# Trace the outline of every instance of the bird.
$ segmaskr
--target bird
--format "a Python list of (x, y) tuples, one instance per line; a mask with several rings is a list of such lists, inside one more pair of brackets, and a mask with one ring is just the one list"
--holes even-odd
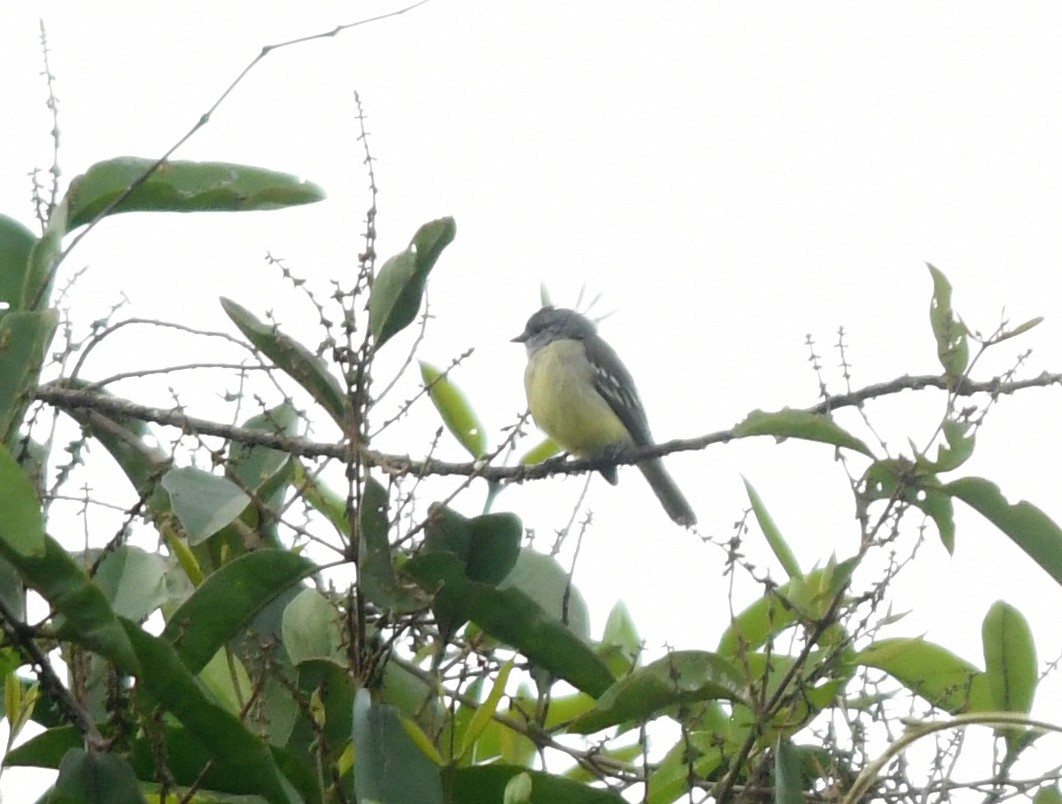
[[(587, 459), (618, 457), (628, 448), (652, 446), (653, 442), (645, 412), (631, 375), (610, 345), (598, 334), (594, 323), (574, 310), (544, 306), (530, 317), (523, 332), (511, 341), (525, 344), (528, 358), (524, 379), (529, 408), (535, 423), (560, 446), (571, 454)], [(696, 524), (696, 516), (686, 499), (664, 467), (660, 457), (638, 463), (639, 468), (669, 516), (675, 523), (688, 528)], [(617, 466), (607, 466), (599, 470), (609, 483), (618, 483)]]

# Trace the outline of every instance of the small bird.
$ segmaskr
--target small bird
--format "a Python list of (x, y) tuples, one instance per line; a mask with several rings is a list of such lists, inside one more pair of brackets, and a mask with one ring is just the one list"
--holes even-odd
[[(646, 416), (631, 376), (613, 349), (597, 334), (595, 324), (574, 310), (546, 306), (532, 315), (522, 333), (512, 341), (525, 344), (529, 360), (525, 372), (525, 388), (531, 413), (536, 424), (564, 449), (582, 458), (593, 459), (620, 455), (627, 448), (649, 446), (653, 443)], [(696, 523), (696, 516), (658, 457), (642, 462), (638, 466), (671, 519), (679, 525), (690, 527)], [(616, 466), (599, 470), (609, 483), (615, 485), (618, 479)]]

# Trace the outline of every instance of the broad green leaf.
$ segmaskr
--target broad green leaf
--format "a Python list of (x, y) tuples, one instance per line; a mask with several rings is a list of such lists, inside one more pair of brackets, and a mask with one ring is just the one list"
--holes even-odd
[(389, 500), (387, 492), (381, 484), (371, 477), (366, 480), (360, 501), (359, 586), (366, 598), (382, 608), (403, 612), (426, 608), (428, 603), (421, 591), (407, 583), (401, 583), (394, 570), (392, 550), (389, 540), (390, 526), (388, 511)]
[(492, 764), (460, 768), (448, 768), (443, 771), (445, 785), (450, 797), (448, 801), (463, 804), (497, 804), (502, 801), (509, 783), (514, 777), (525, 775), (531, 779), (531, 789), (530, 804), (623, 804), (624, 800), (617, 792), (587, 786), (583, 783), (539, 771), (529, 770), (524, 765)]
[(777, 412), (754, 411), (733, 429), (736, 438), (764, 435), (773, 436), (777, 439), (793, 438), (824, 443), (853, 450), (869, 457), (874, 456), (865, 443), (836, 424), (830, 417), (805, 411), (786, 408)]
[(670, 708), (707, 700), (741, 700), (744, 696), (744, 686), (737, 668), (732, 662), (716, 654), (700, 651), (676, 651), (633, 672), (613, 685), (599, 697), (597, 704), (593, 709), (577, 718), (568, 726), (571, 733), (590, 734), (619, 724), (646, 722), (666, 713)]
[(324, 360), (314, 354), (300, 343), (282, 332), (274, 325), (264, 323), (239, 304), (223, 297), (220, 301), (225, 312), (248, 340), (257, 349), (277, 367), (287, 374), (313, 397), (342, 429), (346, 424), (348, 405), (345, 394)]
[(192, 735), (209, 749), (218, 767), (239, 769), (238, 773), (247, 780), (248, 788), (241, 792), (261, 794), (268, 802), (279, 804), (294, 804), (301, 799), (280, 771), (265, 743), (250, 733), (235, 715), (227, 711), (204, 692), (177, 652), (164, 638), (154, 637), (140, 629), (135, 623), (124, 621), (125, 630), (134, 647), (140, 666), (137, 688), (146, 693), (164, 710), (172, 714)]
[(324, 659), (333, 660), (342, 654), (342, 639), (336, 618), (337, 614), (335, 609), (317, 589), (305, 588), (285, 608), (282, 624), (284, 646), (292, 663), (296, 665), (308, 659)]
[(1032, 799), (1033, 804), (1062, 804), (1062, 794), (1057, 783), (1052, 786), (1045, 786), (1040, 788)]
[(462, 391), (454, 384), (438, 369), (424, 361), (420, 361), (421, 375), (430, 398), (447, 428), (467, 451), (476, 459), (485, 458), (487, 447), (486, 432)]
[(418, 230), (407, 249), (387, 260), (374, 280), (369, 301), (369, 325), (378, 348), (414, 321), (419, 310), (428, 275), (441, 252), (454, 239), (456, 228), (453, 219), (448, 217), (427, 223)]
[(393, 706), (373, 703), (369, 691), (363, 688), (357, 692), (354, 705), (353, 734), (355, 749), (355, 794), (358, 801), (405, 802), (424, 804), (443, 804), (445, 800), (439, 773), (439, 766), (428, 757), (412, 738), (398, 711)]
[(41, 367), (58, 322), (58, 316), (54, 310), (26, 312), (16, 311), (4, 314), (0, 319), (0, 442), (13, 449), (26, 410), (31, 401), (38, 384)]
[(1028, 714), (1031, 710), (1038, 680), (1038, 665), (1034, 640), (1027, 621), (1018, 610), (1002, 601), (997, 601), (990, 609), (983, 622), (982, 629), (983, 648), (993, 709)]
[(309, 559), (284, 550), (263, 549), (242, 555), (218, 569), (173, 613), (161, 637), (175, 647), (189, 672), (197, 673), (225, 643), (239, 632), (265, 605), (317, 568)]
[(166, 578), (168, 566), (166, 560), (157, 553), (149, 553), (139, 548), (124, 545), (104, 555), (94, 577), (117, 615), (136, 621), (141, 621), (169, 599)]
[(60, 544), (45, 534), (43, 554), (24, 556), (0, 539), (0, 555), (16, 568), (27, 585), (35, 589), (46, 599), (53, 610), (63, 618), (59, 636), (63, 639), (73, 641), (111, 660), (126, 673), (135, 673), (136, 659), (122, 628), (101, 590)]
[(5, 215), (0, 215), (0, 303), (6, 303), (6, 309), (0, 309), (0, 317), (6, 312), (19, 309), (22, 301), (23, 285), (28, 269), (30, 253), (37, 240), (36, 236), (19, 222)]
[(62, 759), (69, 750), (84, 746), (84, 738), (75, 725), (59, 725), (48, 729), (32, 737), (6, 753), (3, 759), (3, 767), (34, 767), (58, 769)]
[(541, 607), (537, 602), (516, 588), (495, 588), (490, 585), (469, 580), (465, 575), (459, 559), (450, 553), (421, 554), (407, 562), (403, 569), (424, 588), (436, 593), (436, 603), (443, 602), (457, 617), (474, 622), (488, 634), (516, 649), (538, 666), (593, 696), (599, 695), (615, 680), (604, 664), (579, 636)]
[(951, 302), (952, 288), (945, 275), (933, 266), (926, 263), (935, 285), (930, 307), (930, 317), (933, 334), (937, 344), (938, 358), (948, 378), (953, 381), (961, 377), (967, 369), (969, 361), (969, 351), (966, 326), (955, 317)]
[(522, 548), (512, 570), (498, 586), (499, 589), (517, 589), (535, 602), (544, 612), (567, 627), (584, 642), (588, 641), (590, 633), (588, 608), (582, 595), (577, 588), (573, 586), (567, 573), (555, 558), (537, 552), (529, 548)]
[(921, 457), (918, 467), (934, 473), (953, 471), (963, 464), (972, 456), (975, 445), (975, 434), (971, 432), (972, 422), (961, 422), (946, 418), (942, 425), (942, 429), (946, 443), (939, 446), (937, 459), (931, 463)]
[(775, 804), (804, 804), (806, 800), (802, 769), (801, 755), (788, 739), (779, 737), (775, 744), (774, 757), (774, 791), (773, 800)]
[(294, 466), (293, 485), (299, 495), (316, 511), (324, 515), (338, 533), (350, 537), (350, 526), (347, 516), (345, 498), (334, 491), (319, 481), (315, 474), (308, 473), (301, 462), (296, 461)]
[(192, 467), (182, 467), (169, 470), (162, 478), (161, 485), (168, 492), (174, 513), (187, 533), (189, 544), (194, 545), (201, 543), (234, 521), (251, 502), (247, 493), (229, 479)]
[(1044, 569), (1057, 583), (1062, 584), (1062, 529), (1042, 511), (1034, 505), (1024, 500), (1014, 504), (1009, 503), (995, 484), (983, 478), (966, 477), (942, 486), (941, 491), (961, 500), (988, 519)]
[[(325, 196), (323, 190), (312, 183), (291, 175), (250, 166), (227, 163), (174, 161), (163, 163), (124, 200), (107, 214), (132, 211), (178, 212), (269, 210), (321, 201)], [(156, 160), (134, 157), (120, 157), (95, 164), (71, 182), (66, 199), (69, 207), (68, 230), (91, 222), (157, 164)]]
[[(261, 494), (261, 490), (279, 473), (284, 472), (292, 457), (285, 451), (233, 441), (228, 444), (228, 468), (246, 487)], [(291, 437), (298, 435), (298, 416), (291, 403), (286, 402), (249, 419), (242, 425), (247, 429)]]
[(853, 662), (883, 670), (898, 680), (908, 689), (924, 698), (931, 704), (951, 713), (992, 711), (993, 707), (987, 676), (976, 667), (939, 646), (920, 639), (896, 638), (878, 641), (854, 656)]
[(497, 586), (510, 575), (521, 554), (520, 544), (523, 534), (521, 519), (511, 513), (496, 513), (477, 516), (468, 522), (470, 540), (467, 564), (467, 576), (472, 580)]
[(5, 546), (4, 553), (11, 551), (22, 557), (41, 557), (45, 550), (44, 521), (39, 500), (32, 483), (23, 470), (11, 455), (7, 448), (0, 444), (0, 540)]
[(503, 804), (531, 804), (531, 797), (533, 786), (532, 780), (530, 775), (527, 771), (512, 776), (506, 784), (503, 796)]
[(82, 747), (69, 750), (62, 760), (54, 787), (46, 800), (51, 804), (146, 804), (146, 800), (142, 794), (135, 773), (125, 760), (113, 753), (94, 751), (85, 751)]
[(787, 575), (791, 578), (802, 577), (798, 561), (764, 505), (758, 493), (745, 477), (742, 477), (754, 514), (768, 543)]

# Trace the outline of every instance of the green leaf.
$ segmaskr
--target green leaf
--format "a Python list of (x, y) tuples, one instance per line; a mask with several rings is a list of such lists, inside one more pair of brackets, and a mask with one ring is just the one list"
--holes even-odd
[(41, 238), (36, 241), (31, 248), (26, 268), (22, 273), (22, 284), (21, 301), (16, 307), (21, 310), (42, 312), (49, 306), (58, 264), (62, 257), (62, 238), (66, 235), (65, 222), (65, 201), (54, 212)]
[(744, 476), (743, 481), (754, 513), (768, 543), (784, 570), (790, 578), (803, 577), (798, 561), (771, 517), (757, 492)]
[(226, 478), (192, 467), (173, 468), (162, 477), (161, 484), (169, 494), (174, 513), (180, 521), (188, 535), (188, 544), (195, 545), (201, 543), (234, 521), (250, 503), (250, 497), (238, 486)]
[(942, 487), (943, 491), (961, 500), (984, 516), (1020, 547), (1058, 583), (1062, 585), (1062, 530), (1040, 509), (1024, 500), (1012, 505), (1008, 502), (995, 484), (983, 478), (967, 477), (952, 482)]
[(552, 439), (546, 438), (545, 440), (524, 454), (519, 460), (519, 464), (523, 466), (538, 464), (556, 455), (562, 451), (561, 447)]
[(788, 739), (779, 737), (775, 744), (774, 783), (774, 792), (773, 801), (777, 804), (805, 804), (805, 787), (803, 779), (802, 759), (799, 752)]
[(322, 594), (315, 589), (305, 588), (285, 608), (282, 621), (283, 643), (291, 662), (296, 665), (310, 659), (321, 659), (334, 660), (342, 655), (342, 640), (334, 608)]
[[(250, 166), (227, 163), (174, 161), (164, 163), (109, 214), (132, 211), (178, 212), (270, 210), (320, 201), (326, 196), (320, 187), (291, 175)], [(120, 157), (95, 164), (71, 182), (66, 198), (69, 208), (67, 230), (90, 223), (130, 187), (155, 166), (157, 160), (134, 157)]]
[[(245, 487), (259, 493), (279, 474), (286, 472), (292, 457), (285, 451), (262, 446), (231, 441), (228, 446), (228, 469)], [(243, 428), (289, 437), (298, 435), (298, 416), (291, 403), (285, 402), (278, 406), (252, 417), (243, 423)]]
[(174, 646), (190, 673), (198, 673), (221, 647), (251, 621), (257, 612), (291, 586), (316, 569), (313, 561), (284, 550), (263, 549), (242, 555), (218, 569), (173, 613), (161, 637)]
[(58, 769), (63, 757), (72, 749), (83, 747), (84, 739), (77, 727), (70, 725), (62, 725), (47, 729), (7, 752), (3, 759), (3, 767), (34, 767)]
[(237, 773), (247, 780), (248, 789), (240, 792), (257, 793), (276, 804), (295, 804), (300, 798), (279, 770), (265, 743), (250, 733), (236, 716), (223, 708), (204, 692), (176, 651), (165, 639), (151, 636), (129, 621), (124, 621), (125, 630), (135, 650), (139, 662), (138, 687), (185, 726), (192, 735), (209, 749), (219, 767), (238, 769)]
[(635, 666), (642, 649), (642, 642), (635, 625), (625, 604), (618, 600), (610, 612), (597, 653), (604, 659), (612, 673), (617, 677), (621, 677)]
[(10, 551), (22, 557), (41, 557), (45, 551), (44, 521), (39, 500), (33, 485), (22, 468), (11, 455), (7, 448), (0, 444), (0, 540), (5, 546), (4, 554)]
[(963, 375), (969, 365), (969, 351), (966, 326), (955, 317), (951, 302), (952, 288), (945, 275), (933, 266), (927, 263), (934, 285), (934, 291), (930, 307), (931, 326), (937, 345), (938, 358), (949, 380), (956, 380)]
[(972, 423), (956, 421), (952, 419), (945, 419), (942, 425), (942, 430), (947, 444), (938, 446), (938, 455), (936, 461), (930, 464), (923, 459), (919, 461), (919, 466), (933, 472), (946, 472), (955, 470), (964, 463), (972, 456), (975, 445), (975, 436), (972, 431)]
[(476, 516), (467, 523), (470, 538), (467, 562), (467, 576), (472, 580), (497, 586), (512, 573), (521, 553), (520, 544), (523, 533), (523, 527), (520, 519), (512, 513), (497, 513)]
[(828, 416), (786, 408), (777, 412), (752, 411), (745, 419), (733, 429), (736, 438), (765, 435), (773, 436), (778, 439), (793, 438), (824, 443), (853, 450), (869, 457), (874, 456), (865, 443), (839, 426)]
[(465, 396), (455, 384), (451, 383), (441, 371), (424, 361), (420, 361), (421, 375), (430, 398), (440, 415), (446, 427), (465, 449), (476, 459), (485, 458), (487, 447), (486, 432)]
[(921, 510), (935, 522), (942, 543), (949, 553), (953, 552), (955, 530), (951, 498), (934, 475), (925, 473), (921, 467), (905, 458), (877, 460), (867, 470), (864, 476), (859, 504), (863, 510), (871, 501), (895, 498)]
[(1034, 640), (1027, 621), (1018, 610), (1002, 601), (997, 601), (990, 609), (983, 622), (982, 629), (983, 648), (992, 706), (996, 710), (1028, 714), (1031, 710), (1038, 680), (1038, 666)]
[(426, 608), (428, 604), (419, 590), (409, 584), (401, 583), (395, 573), (389, 537), (388, 494), (381, 484), (370, 477), (365, 483), (359, 510), (360, 533), (359, 550), (359, 586), (366, 598), (382, 608), (403, 612)]
[(992, 711), (993, 707), (987, 676), (976, 667), (939, 646), (920, 639), (897, 638), (878, 641), (854, 656), (853, 661), (857, 664), (878, 668), (890, 674), (910, 690), (924, 698), (931, 704), (951, 713)]
[(123, 759), (112, 753), (88, 752), (81, 748), (75, 748), (67, 752), (61, 763), (57, 780), (47, 800), (51, 804), (147, 804), (140, 790), (139, 783), (131, 767)]
[(567, 681), (577, 688), (593, 696), (599, 695), (615, 681), (605, 665), (575, 633), (540, 607), (535, 601), (516, 588), (495, 588), (488, 584), (472, 581), (466, 577), (459, 559), (450, 553), (431, 553), (416, 556), (402, 568), (426, 590), (435, 592), (437, 604), (442, 603), (462, 621), (472, 621), (493, 637), (515, 648), (539, 667)]
[(728, 660), (716, 654), (700, 651), (676, 651), (635, 671), (613, 685), (599, 697), (597, 704), (592, 710), (574, 720), (567, 729), (572, 733), (589, 734), (623, 723), (640, 723), (656, 718), (676, 706), (717, 699), (742, 700), (744, 696), (744, 686), (737, 668)]
[(539, 771), (529, 770), (522, 765), (493, 764), (459, 768), (448, 768), (444, 770), (444, 783), (449, 796), (448, 801), (464, 804), (497, 804), (503, 800), (507, 786), (514, 777), (525, 775), (531, 779), (530, 804), (623, 804), (624, 800), (617, 792), (587, 786), (583, 783)]
[(32, 400), (39, 381), (40, 371), (58, 322), (58, 315), (53, 309), (36, 312), (8, 312), (0, 318), (0, 443), (13, 447), (26, 410)]
[(419, 311), (428, 275), (441, 252), (454, 238), (456, 230), (453, 218), (448, 217), (433, 221), (421, 227), (412, 239), (409, 248), (385, 262), (374, 281), (369, 301), (369, 325), (378, 348), (411, 323)]
[(149, 553), (139, 548), (124, 545), (104, 555), (95, 575), (95, 581), (100, 586), (116, 614), (135, 621), (141, 621), (169, 599), (166, 577), (168, 566), (166, 560), (157, 553)]
[(421, 804), (441, 804), (445, 801), (439, 774), (439, 768), (418, 746), (411, 737), (397, 710), (390, 705), (373, 703), (369, 691), (363, 688), (357, 692), (354, 706), (353, 735), (355, 750), (355, 794), (358, 801), (395, 802), (417, 802)]
[(43, 554), (37, 555), (23, 555), (14, 550), (6, 541), (0, 540), (0, 555), (14, 566), (28, 585), (35, 589), (46, 599), (53, 610), (63, 618), (59, 636), (63, 639), (73, 641), (115, 662), (124, 672), (131, 673), (136, 670), (136, 660), (123, 630), (100, 589), (62, 546), (45, 534)]
[(499, 589), (517, 589), (534, 601), (537, 606), (553, 618), (565, 625), (582, 640), (587, 641), (590, 633), (588, 609), (582, 594), (573, 586), (567, 573), (554, 557), (541, 554), (529, 548), (522, 548), (512, 570), (499, 585)]
[(264, 323), (239, 304), (223, 297), (220, 301), (225, 312), (248, 340), (256, 348), (278, 368), (286, 373), (318, 402), (341, 428), (345, 427), (348, 410), (346, 397), (338, 381), (325, 362), (297, 341), (283, 333), (274, 325)]
[(1062, 792), (1060, 792), (1057, 782), (1055, 785), (1041, 787), (1036, 793), (1032, 800), (1033, 804), (1062, 804)]
[[(30, 253), (37, 240), (33, 233), (19, 222), (5, 215), (0, 215), (0, 303), (6, 303), (7, 311), (18, 310), (22, 302), (23, 284), (27, 275)], [(0, 310), (0, 317), (4, 314), (5, 310)]]

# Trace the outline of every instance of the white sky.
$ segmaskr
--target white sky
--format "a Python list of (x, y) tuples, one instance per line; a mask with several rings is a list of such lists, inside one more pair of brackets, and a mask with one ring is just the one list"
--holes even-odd
[[(658, 438), (689, 437), (730, 427), (752, 409), (810, 406), (818, 394), (803, 338), (811, 332), (839, 393), (835, 330), (844, 325), (856, 386), (938, 370), (928, 323), (929, 260), (952, 279), (957, 309), (972, 327), (992, 331), (1004, 307), (1015, 323), (1042, 314), (1048, 320), (1026, 338), (1000, 346), (982, 364), (983, 378), (1006, 369), (1026, 346), (1035, 348), (1024, 374), (1062, 370), (1058, 273), (1062, 260), (1062, 7), (1055, 3), (820, 3), (432, 2), (403, 16), (272, 54), (254, 70), (177, 158), (238, 161), (301, 174), (327, 189), (327, 203), (267, 215), (121, 216), (101, 225), (65, 265), (89, 268), (71, 297), (77, 314), (90, 322), (125, 292), (132, 312), (233, 332), (215, 298), (228, 295), (258, 313), (268, 309), (312, 347), (321, 339), (313, 314), (261, 259), (269, 250), (319, 287), (352, 273), (367, 196), (351, 96), (357, 89), (367, 110), (380, 193), (380, 255), (399, 251), (419, 224), (442, 215), (455, 215), (459, 232), (431, 279), (432, 326), (420, 356), (441, 365), (471, 346), (477, 350), (455, 376), (496, 438), (522, 409), (523, 349), (509, 342), (537, 306), (540, 282), (560, 305), (600, 293), (601, 330), (632, 369)], [(381, 3), (38, 3), (12, 4), (0, 29), (0, 72), (5, 78), (4, 148), (0, 149), (0, 211), (32, 224), (27, 172), (51, 161), (37, 19), (46, 21), (60, 107), (65, 181), (108, 156), (160, 154), (188, 130), (260, 48), (398, 7)], [(626, 470), (617, 490), (595, 480), (588, 499), (596, 521), (584, 544), (576, 580), (590, 601), (597, 633), (616, 597), (626, 599), (652, 653), (674, 646), (712, 648), (728, 616), (721, 553), (669, 524), (636, 471)], [(668, 462), (699, 516), (702, 533), (725, 540), (746, 504), (740, 474), (755, 484), (806, 569), (858, 546), (850, 496), (829, 448), (761, 441), (672, 457)], [(980, 663), (980, 621), (991, 602), (1003, 597), (1030, 617), (1044, 661), (1062, 653), (1056, 618), (1062, 590), (1002, 535), (963, 510), (953, 559), (931, 540), (896, 588), (896, 610), (914, 610), (894, 634), (920, 633)], [(1062, 519), (1056, 389), (1001, 401), (979, 438), (978, 455), (967, 468)], [(541, 537), (564, 525), (582, 481), (559, 479), (503, 493), (496, 507), (513, 507)], [(908, 393), (868, 409), (895, 451), (928, 439), (943, 397)], [(100, 359), (98, 373), (188, 360), (181, 343), (143, 330)], [(388, 449), (417, 452), (437, 424), (425, 416), (389, 434)], [(746, 551), (781, 577), (758, 538), (750, 537)], [(137, 401), (167, 403), (165, 385)], [(462, 509), (473, 514), (482, 497), (468, 496)], [(443, 457), (463, 458), (451, 440)]]

